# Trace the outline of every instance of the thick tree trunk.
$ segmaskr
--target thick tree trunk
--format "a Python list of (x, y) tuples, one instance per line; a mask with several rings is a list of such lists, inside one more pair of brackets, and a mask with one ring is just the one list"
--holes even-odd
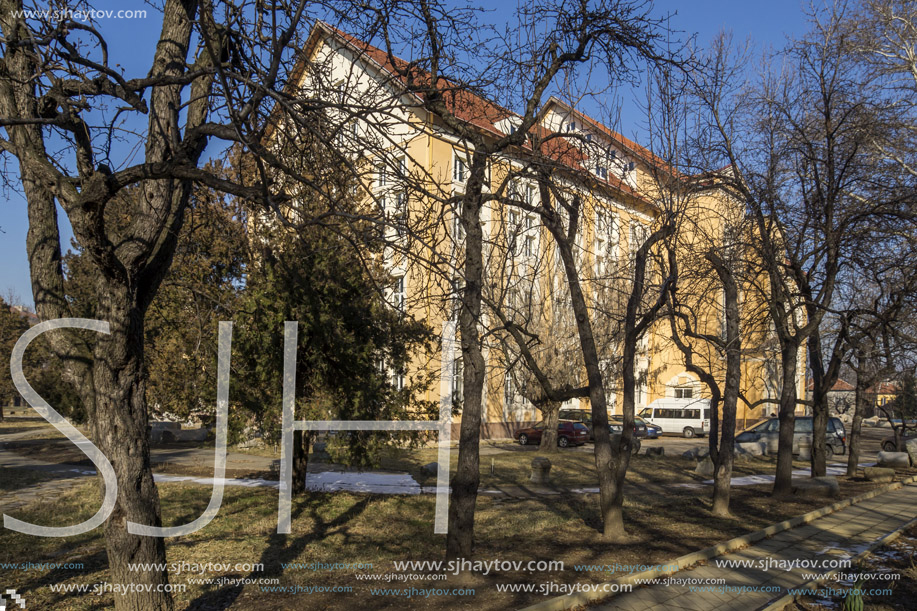
[(857, 371), (855, 391), (855, 402), (853, 419), (848, 438), (848, 446), (847, 477), (856, 477), (858, 470), (861, 431), (863, 416), (867, 407), (867, 395), (866, 390), (871, 383), (871, 381)]
[(292, 492), (295, 494), (303, 494), (307, 491), (306, 484), (308, 462), (308, 458), (311, 442), (311, 434), (307, 431), (295, 430), (293, 436), (293, 479)]
[(128, 565), (139, 563), (164, 565), (166, 561), (164, 538), (130, 535), (125, 527), (128, 521), (157, 527), (161, 526), (159, 497), (151, 470), (149, 440), (147, 432), (148, 416), (144, 394), (143, 357), (144, 351), (144, 314), (130, 290), (115, 283), (100, 280), (98, 286), (99, 318), (110, 322), (110, 335), (99, 335), (94, 350), (93, 379), (95, 390), (95, 413), (92, 420), (95, 442), (111, 462), (117, 476), (118, 492), (114, 511), (104, 527), (111, 582), (121, 584), (137, 583), (152, 586), (150, 592), (134, 591), (115, 596), (115, 608), (119, 611), (152, 611), (173, 609), (171, 596), (163, 591), (168, 583), (168, 572), (159, 569), (131, 571)]
[(560, 403), (552, 402), (545, 402), (541, 407), (543, 419), (545, 426), (539, 448), (539, 452), (544, 453), (557, 453), (558, 449), (557, 443), (558, 437), (557, 433), (558, 429)]
[(799, 347), (797, 343), (792, 341), (784, 341), (781, 350), (781, 368), (782, 386), (778, 412), (779, 425), (778, 452), (775, 480), (772, 492), (773, 496), (787, 495), (792, 492), (793, 446), (795, 423), (795, 411), (797, 396), (796, 380), (798, 351)]
[(485, 160), (475, 155), (468, 193), (477, 193), (477, 197), (466, 197), (462, 205), (461, 220), (465, 233), (465, 263), (464, 286), (459, 321), (463, 366), (463, 400), (457, 468), (451, 483), (451, 497), (446, 545), (446, 558), (470, 558), (473, 552), (475, 508), (480, 479), (479, 443), (482, 417), (485, 366), (478, 327), (481, 315), (483, 276), (483, 233), (480, 221), (481, 201), (480, 194)]

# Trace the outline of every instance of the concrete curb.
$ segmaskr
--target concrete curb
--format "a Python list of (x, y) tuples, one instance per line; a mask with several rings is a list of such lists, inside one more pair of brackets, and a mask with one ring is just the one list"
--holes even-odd
[[(917, 523), (917, 518), (914, 518), (871, 544), (864, 550), (851, 559), (852, 562), (860, 559), (870, 552), (891, 542), (898, 538), (902, 532)], [(780, 598), (770, 602), (755, 611), (781, 611), (785, 606), (794, 602), (799, 595), (787, 594)], [(825, 574), (824, 578), (807, 582), (794, 588), (799, 589), (811, 588), (814, 586), (827, 582), (830, 576), (840, 571), (842, 569), (835, 569)]]
[[(917, 474), (848, 499), (843, 499), (832, 504), (789, 519), (695, 552), (659, 564), (659, 566), (674, 567), (674, 570), (660, 570), (654, 569), (632, 574), (607, 582), (608, 586), (634, 585), (638, 581), (667, 577), (696, 564), (743, 548), (775, 534), (806, 524), (818, 518), (887, 492), (898, 489), (909, 483), (917, 481)], [(550, 599), (525, 608), (521, 611), (563, 611), (614, 598), (615, 593), (593, 591), (591, 592), (579, 592)]]

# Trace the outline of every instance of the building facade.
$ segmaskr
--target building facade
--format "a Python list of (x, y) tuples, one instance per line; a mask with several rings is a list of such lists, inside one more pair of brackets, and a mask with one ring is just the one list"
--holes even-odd
[[(428, 323), (443, 339), (436, 357), (416, 362), (407, 372), (392, 372), (393, 385), (418, 372), (440, 372), (440, 383), (425, 397), (431, 401), (450, 400), (461, 406), (462, 366), (456, 334), (463, 233), (455, 205), (466, 184), (474, 150), (439, 117), (427, 112), (417, 99), (400, 90), (401, 77), (392, 64), (403, 61), (319, 22), (309, 37), (303, 56), (310, 66), (320, 66), (328, 90), (369, 101), (363, 105), (380, 109), (340, 119), (341, 147), (352, 148), (368, 207), (382, 212), (386, 241), (393, 245), (382, 254), (392, 279), (388, 294), (393, 305)], [(552, 238), (528, 206), (544, 195), (525, 169), (532, 152), (521, 147), (489, 160), (484, 192), (490, 197), (482, 212), (486, 264), (483, 326), (488, 376), (484, 391), (483, 436), (509, 437), (514, 429), (541, 419), (531, 400), (531, 381), (499, 330), (501, 318), (517, 322), (531, 330), (555, 380), (581, 386), (585, 378), (563, 270)], [(578, 273), (594, 316), (595, 335), (605, 362), (609, 412), (620, 413), (621, 398), (616, 363), (620, 354), (621, 320), (636, 252), (667, 209), (665, 183), (694, 180), (678, 174), (653, 153), (562, 100), (552, 97), (539, 109), (537, 129), (542, 140), (562, 143), (550, 154), (567, 167), (557, 182), (585, 204), (575, 241)], [(743, 292), (743, 340), (742, 395), (737, 416), (740, 429), (777, 409), (766, 400), (778, 398), (779, 354), (762, 316), (761, 302), (750, 285)], [(673, 343), (668, 320), (655, 322), (639, 342), (637, 365), (637, 410), (662, 397), (702, 398), (708, 393), (695, 374), (687, 372), (682, 355)], [(744, 214), (741, 203), (713, 182), (705, 189), (694, 189), (676, 205), (685, 222), (680, 223), (679, 254), (686, 262), (695, 261), (706, 240), (722, 236), (730, 219)], [(481, 97), (459, 91), (451, 106), (458, 118), (487, 137), (499, 138), (516, 130), (521, 117)], [(707, 333), (722, 334), (723, 314), (722, 291), (699, 271), (693, 305), (699, 313), (699, 329)], [(722, 378), (722, 359), (714, 350), (698, 345), (698, 359)], [(301, 72), (303, 91), (315, 89), (306, 69)], [(587, 399), (573, 399), (565, 405), (589, 408)], [(801, 372), (798, 393), (805, 396)]]

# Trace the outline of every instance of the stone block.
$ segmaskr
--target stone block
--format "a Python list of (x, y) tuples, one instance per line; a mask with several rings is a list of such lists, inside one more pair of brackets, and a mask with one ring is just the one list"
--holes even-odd
[(736, 454), (752, 456), (764, 456), (766, 449), (766, 442), (745, 442), (743, 443), (736, 443), (734, 450)]
[(665, 453), (665, 448), (661, 446), (656, 447), (648, 447), (645, 452), (646, 456), (655, 457), (664, 457)]
[(911, 466), (917, 466), (917, 438), (912, 438), (905, 442), (905, 452), (909, 455)]
[(865, 467), (864, 472), (866, 479), (869, 481), (880, 483), (886, 483), (894, 481), (895, 475), (895, 470), (890, 468), (880, 467)]
[(715, 470), (713, 463), (709, 456), (708, 456), (698, 463), (694, 473), (699, 476), (706, 478), (711, 478), (714, 476)]
[(908, 468), (910, 465), (910, 460), (907, 452), (890, 452), (880, 451), (877, 456), (877, 466), (881, 467), (900, 468)]
[(794, 479), (792, 485), (794, 494), (801, 497), (812, 498), (833, 498), (839, 495), (840, 491), (838, 482), (835, 476), (826, 476), (821, 477), (798, 479)]
[(551, 468), (551, 464), (550, 460), (544, 457), (535, 457), (531, 463), (531, 470), (530, 482), (537, 484), (546, 484), (548, 480), (548, 476)]
[(431, 477), (436, 476), (438, 469), (438, 462), (432, 462), (424, 465), (420, 468), (420, 473), (425, 476)]

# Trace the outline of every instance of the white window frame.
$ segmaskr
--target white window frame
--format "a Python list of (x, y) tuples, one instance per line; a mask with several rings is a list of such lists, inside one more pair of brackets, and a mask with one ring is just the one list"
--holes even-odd
[(467, 180), (469, 171), (470, 171), (467, 157), (455, 150), (453, 150), (452, 179), (453, 183), (460, 184), (465, 184)]

